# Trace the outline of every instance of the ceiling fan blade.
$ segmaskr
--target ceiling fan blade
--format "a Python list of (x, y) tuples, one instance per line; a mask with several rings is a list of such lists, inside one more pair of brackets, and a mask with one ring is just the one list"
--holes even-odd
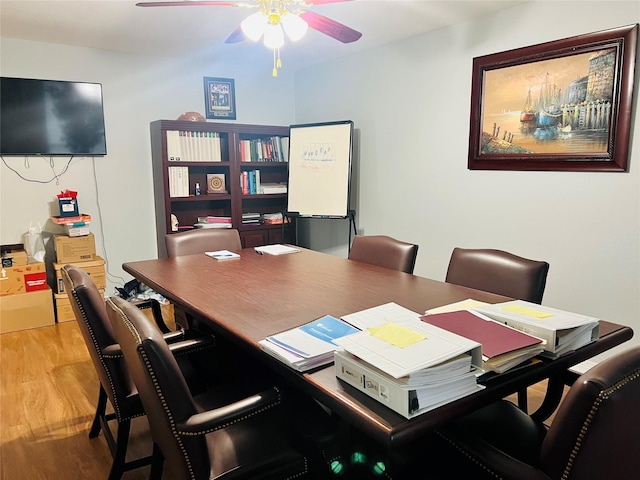
[(345, 2), (352, 1), (354, 0), (305, 0), (304, 4), (305, 3), (308, 5), (318, 5), (334, 3), (341, 3)]
[(240, 26), (238, 26), (229, 36), (225, 41), (225, 43), (230, 44), (243, 42), (245, 39), (245, 37)]
[(356, 41), (361, 38), (362, 33), (322, 15), (309, 11), (305, 11), (299, 15), (309, 26), (310, 28), (314, 29), (343, 43), (350, 43)]
[(152, 7), (175, 6), (238, 6), (238, 2), (228, 1), (206, 1), (188, 0), (183, 1), (171, 1), (149, 2), (142, 2), (136, 3), (136, 6), (145, 7)]

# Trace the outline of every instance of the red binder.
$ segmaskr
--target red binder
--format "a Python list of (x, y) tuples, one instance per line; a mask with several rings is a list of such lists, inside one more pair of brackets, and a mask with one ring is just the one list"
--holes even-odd
[(482, 354), (490, 359), (497, 356), (542, 343), (541, 339), (534, 337), (492, 320), (486, 320), (467, 310), (420, 316), (421, 320), (451, 332), (478, 342), (482, 345)]

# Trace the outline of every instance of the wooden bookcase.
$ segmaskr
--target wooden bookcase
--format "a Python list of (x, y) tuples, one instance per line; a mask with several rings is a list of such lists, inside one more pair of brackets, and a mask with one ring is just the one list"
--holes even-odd
[[(243, 248), (282, 242), (283, 225), (246, 225), (241, 222), (243, 213), (275, 213), (286, 211), (287, 194), (243, 194), (240, 179), (243, 171), (260, 170), (260, 183), (282, 183), (288, 180), (288, 163), (280, 161), (242, 161), (241, 145), (242, 140), (264, 140), (274, 136), (289, 137), (289, 126), (269, 126), (223, 123), (158, 120), (150, 124), (151, 135), (154, 195), (156, 215), (158, 256), (166, 257), (165, 235), (172, 232), (171, 213), (177, 217), (181, 231), (197, 222), (198, 217), (210, 215), (232, 217), (232, 227), (239, 230)], [(207, 161), (208, 150), (199, 154), (201, 161), (189, 161), (193, 157), (186, 156), (187, 160), (170, 160), (168, 156), (168, 144), (176, 139), (167, 141), (167, 132), (177, 132), (193, 136), (218, 134), (220, 149), (219, 161)], [(170, 167), (188, 167), (188, 196), (171, 196), (169, 183)], [(224, 174), (227, 193), (217, 193), (207, 194), (207, 174)], [(200, 185), (201, 195), (195, 196), (195, 183)]]

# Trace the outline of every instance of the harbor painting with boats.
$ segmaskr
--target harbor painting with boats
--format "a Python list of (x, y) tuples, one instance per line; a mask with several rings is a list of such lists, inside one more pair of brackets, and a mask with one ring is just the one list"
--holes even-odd
[(485, 71), (481, 119), (481, 153), (486, 154), (591, 154), (606, 153), (608, 149), (616, 70), (616, 49), (610, 48), (570, 56), (539, 61)]

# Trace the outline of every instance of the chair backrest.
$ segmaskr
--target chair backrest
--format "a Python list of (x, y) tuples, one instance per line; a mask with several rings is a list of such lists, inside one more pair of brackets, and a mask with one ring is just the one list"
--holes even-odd
[(176, 422), (197, 413), (197, 408), (186, 381), (178, 364), (157, 326), (149, 318), (128, 302), (118, 297), (114, 297), (106, 300), (106, 309), (125, 357), (126, 362), (135, 383), (147, 415), (152, 436), (175, 474), (182, 478), (209, 478), (209, 468), (205, 436), (178, 436)]
[(72, 265), (64, 265), (61, 269), (61, 276), (79, 327), (102, 386), (110, 400), (119, 421), (139, 416), (144, 414), (135, 385), (126, 367), (125, 362), (107, 313), (104, 299), (91, 278), (84, 270)]
[(577, 379), (561, 404), (542, 445), (541, 456), (541, 468), (552, 478), (598, 478), (623, 479), (640, 478), (640, 347), (635, 347), (602, 361)]
[(203, 229), (196, 229), (184, 232), (174, 233), (166, 235), (165, 240), (168, 256), (173, 257), (203, 253), (206, 251), (227, 250), (238, 252), (242, 249), (239, 233), (237, 229), (232, 229), (207, 228)]
[(412, 274), (414, 269), (416, 259), (418, 250), (418, 245), (400, 241), (388, 236), (380, 235), (372, 235), (370, 236), (355, 236), (352, 243), (348, 258), (352, 260), (375, 265), (400, 271)]
[(540, 304), (544, 293), (549, 266), (548, 262), (531, 260), (501, 250), (491, 249), (472, 249), (454, 248), (451, 256), (445, 282), (485, 291), (513, 298)]

